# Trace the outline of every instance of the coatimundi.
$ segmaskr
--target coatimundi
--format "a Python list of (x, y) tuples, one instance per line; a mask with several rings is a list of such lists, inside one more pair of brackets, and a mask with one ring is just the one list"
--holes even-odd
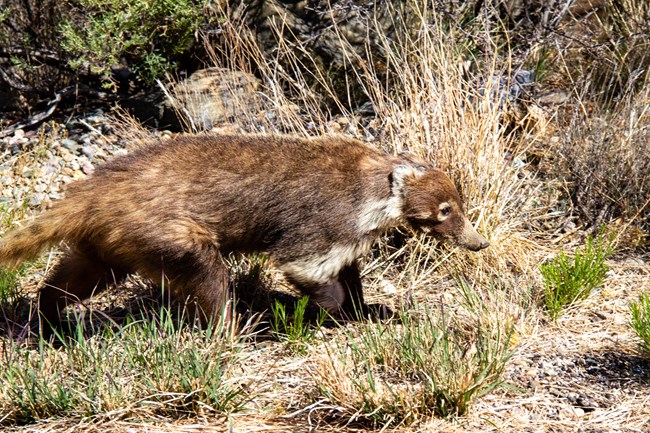
[(89, 297), (93, 292), (136, 272), (158, 284), (166, 283), (175, 299), (190, 302), (208, 317), (221, 312), (229, 297), (229, 275), (223, 257), (231, 252), (261, 252), (268, 255), (277, 269), (316, 304), (336, 315), (354, 315), (364, 305), (357, 258), (366, 253), (380, 234), (393, 227), (405, 225), (455, 243), (471, 250), (481, 250), (489, 245), (465, 217), (458, 192), (445, 173), (410, 157), (391, 156), (353, 139), (329, 135), (314, 140), (270, 135), (186, 135), (140, 148), (97, 169), (91, 177), (72, 184), (62, 200), (25, 227), (5, 236), (0, 245), (0, 263), (8, 267), (36, 257), (42, 250), (63, 241), (64, 254), (39, 291), (39, 309), (45, 320), (55, 324), (67, 302)]

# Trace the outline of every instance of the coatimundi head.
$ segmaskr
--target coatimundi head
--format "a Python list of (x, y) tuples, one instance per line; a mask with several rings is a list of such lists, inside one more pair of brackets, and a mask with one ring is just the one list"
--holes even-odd
[(477, 251), (489, 247), (489, 242), (476, 231), (465, 215), (460, 197), (456, 188), (449, 178), (441, 171), (432, 167), (421, 164), (405, 164), (396, 166), (393, 173), (393, 191), (401, 195), (402, 203), (402, 215), (405, 221), (414, 229), (451, 242), (473, 251)]

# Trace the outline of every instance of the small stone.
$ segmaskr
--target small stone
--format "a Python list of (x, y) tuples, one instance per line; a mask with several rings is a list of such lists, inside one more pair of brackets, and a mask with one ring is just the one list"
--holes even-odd
[(89, 134), (85, 134), (80, 137), (80, 141), (84, 143), (85, 146), (89, 145), (93, 141), (93, 137)]
[(25, 137), (25, 131), (21, 129), (17, 129), (14, 133), (14, 139), (21, 140)]
[(82, 165), (81, 170), (87, 175), (89, 175), (93, 173), (95, 169), (93, 165), (89, 162), (86, 162)]
[(38, 184), (34, 186), (34, 191), (40, 193), (44, 193), (47, 188), (48, 187), (44, 184)]
[(28, 202), (29, 206), (34, 207), (38, 206), (46, 199), (46, 195), (42, 193), (36, 193), (30, 197), (29, 204)]
[(541, 362), (540, 366), (542, 369), (544, 374), (548, 376), (556, 376), (557, 372), (554, 365), (550, 362), (545, 361)]
[(62, 139), (61, 141), (61, 145), (68, 149), (72, 152), (76, 152), (79, 147), (79, 144), (75, 141), (71, 139)]
[(394, 284), (388, 281), (382, 279), (379, 284), (381, 289), (383, 293), (394, 294), (392, 293), (397, 293), (397, 289)]
[(599, 405), (592, 399), (587, 396), (582, 395), (577, 401), (577, 405), (584, 409), (590, 410), (592, 411), (595, 409), (599, 408)]
[(538, 98), (538, 102), (542, 105), (557, 105), (565, 103), (569, 100), (569, 95), (564, 92), (560, 91), (554, 91), (541, 96)]
[(82, 154), (86, 156), (87, 158), (91, 159), (93, 158), (95, 154), (95, 150), (90, 146), (83, 146), (81, 149)]
[(537, 376), (539, 371), (536, 367), (533, 367), (526, 371), (525, 376), (530, 377), (532, 378)]

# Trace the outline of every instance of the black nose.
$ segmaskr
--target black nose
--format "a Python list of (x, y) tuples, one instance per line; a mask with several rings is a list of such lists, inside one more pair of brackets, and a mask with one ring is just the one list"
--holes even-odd
[(482, 242), (481, 242), (479, 246), (479, 250), (487, 248), (490, 245), (488, 241), (484, 241)]

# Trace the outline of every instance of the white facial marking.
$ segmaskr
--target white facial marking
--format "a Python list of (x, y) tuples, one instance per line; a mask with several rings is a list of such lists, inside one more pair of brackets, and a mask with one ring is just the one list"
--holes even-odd
[(437, 217), (438, 221), (444, 221), (450, 215), (451, 209), (451, 205), (447, 202), (442, 202), (439, 206), (439, 212)]

